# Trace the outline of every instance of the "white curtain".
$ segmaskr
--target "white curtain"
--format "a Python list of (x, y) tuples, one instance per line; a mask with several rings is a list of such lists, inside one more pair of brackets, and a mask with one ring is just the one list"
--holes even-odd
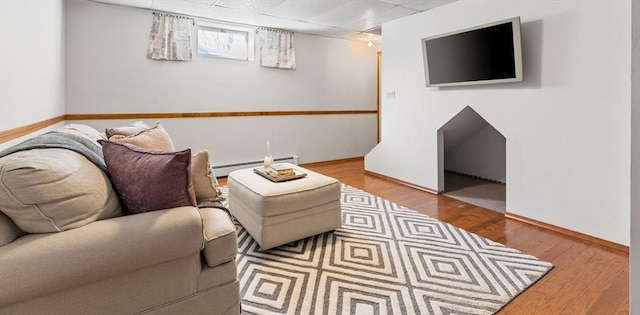
[(257, 31), (260, 42), (260, 65), (266, 67), (270, 67), (288, 69), (295, 69), (296, 67), (293, 33), (288, 31), (259, 28)]
[(194, 21), (192, 18), (182, 17), (161, 13), (153, 13), (153, 20), (147, 52), (147, 59), (168, 60), (189, 61), (192, 59), (191, 38), (192, 28)]

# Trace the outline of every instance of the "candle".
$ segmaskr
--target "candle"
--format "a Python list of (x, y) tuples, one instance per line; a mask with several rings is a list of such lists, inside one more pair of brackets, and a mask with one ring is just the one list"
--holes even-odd
[(269, 169), (270, 169), (273, 163), (273, 159), (270, 152), (270, 143), (268, 139), (267, 141), (267, 153), (264, 159), (264, 168), (268, 170)]

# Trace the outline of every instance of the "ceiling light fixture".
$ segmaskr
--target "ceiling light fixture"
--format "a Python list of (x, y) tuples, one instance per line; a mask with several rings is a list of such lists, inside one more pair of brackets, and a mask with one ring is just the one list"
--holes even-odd
[(372, 47), (373, 45), (372, 41), (370, 41), (372, 40), (368, 41), (367, 45), (368, 47)]

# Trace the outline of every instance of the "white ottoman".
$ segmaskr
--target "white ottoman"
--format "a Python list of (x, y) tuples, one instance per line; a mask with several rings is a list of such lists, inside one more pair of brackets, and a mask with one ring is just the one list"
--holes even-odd
[(294, 165), (289, 165), (307, 174), (304, 178), (275, 183), (257, 174), (251, 169), (236, 170), (229, 174), (227, 183), (229, 191), (229, 210), (232, 214), (258, 243), (262, 249), (268, 249), (341, 227), (342, 221), (340, 197), (341, 197), (341, 187), (338, 180)]

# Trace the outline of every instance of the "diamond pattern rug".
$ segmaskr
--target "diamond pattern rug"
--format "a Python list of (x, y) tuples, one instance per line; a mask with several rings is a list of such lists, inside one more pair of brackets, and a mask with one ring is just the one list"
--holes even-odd
[(549, 263), (505, 246), (352, 187), (342, 185), (342, 206), (343, 224), (342, 228), (265, 251), (261, 250), (245, 229), (236, 220), (239, 248), (237, 262), (241, 291), (243, 313), (250, 314), (493, 314), (524, 290), (546, 274), (553, 266)]

